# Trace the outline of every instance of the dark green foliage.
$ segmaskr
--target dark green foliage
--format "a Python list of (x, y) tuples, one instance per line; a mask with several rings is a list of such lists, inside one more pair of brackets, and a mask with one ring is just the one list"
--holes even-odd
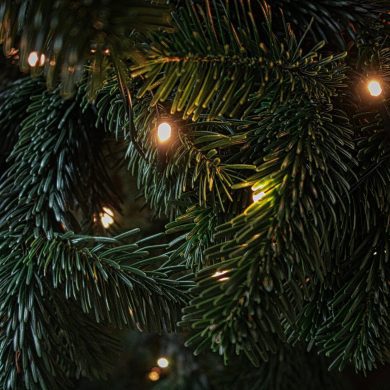
[(181, 113), (183, 119), (191, 117), (195, 122), (202, 113), (207, 113), (208, 118), (227, 116), (231, 118), (248, 116), (258, 106), (269, 88), (282, 90), (277, 98), (286, 99), (301, 88), (313, 97), (331, 96), (340, 83), (343, 73), (337, 65), (337, 60), (343, 57), (343, 53), (337, 56), (323, 57), (319, 52), (325, 43), (319, 41), (309, 53), (303, 53), (301, 49), (302, 42), (297, 39), (292, 30), (285, 25), (285, 37), (281, 40), (273, 31), (270, 9), (267, 5), (257, 10), (260, 17), (255, 18), (252, 8), (252, 2), (232, 2), (233, 6), (217, 6), (215, 2), (206, 1), (208, 13), (200, 6), (192, 5), (189, 1), (186, 8), (179, 10), (175, 17), (177, 33), (151, 38), (151, 44), (143, 49), (146, 58), (140, 57), (141, 64), (133, 68), (133, 76), (144, 76), (146, 80), (137, 95), (141, 98), (148, 91), (155, 91), (150, 105), (172, 99), (170, 114)]
[[(7, 141), (1, 147), (2, 176), (0, 183), (0, 382), (5, 389), (71, 387), (76, 376), (103, 374), (116, 347), (113, 329), (128, 326), (159, 331), (175, 331), (177, 322), (190, 333), (187, 343), (197, 354), (210, 348), (231, 362), (236, 354), (246, 357), (260, 369), (246, 379), (260, 388), (285, 389), (305, 381), (293, 371), (304, 371), (309, 358), (301, 348), (313, 349), (330, 358), (330, 362), (320, 359), (312, 389), (327, 385), (323, 365), (342, 370), (349, 364), (365, 372), (390, 361), (389, 255), (390, 111), (389, 104), (390, 60), (387, 25), (381, 25), (384, 2), (322, 1), (204, 0), (173, 3), (172, 26), (156, 32), (167, 20), (165, 2), (97, 3), (66, 2), (20, 1), (13, 9), (10, 2), (3, 0), (1, 34), (6, 51), (17, 44), (23, 70), (29, 51), (45, 52), (47, 59), (44, 70), (51, 86), (60, 77), (63, 83), (52, 92), (44, 91), (43, 82), (27, 78), (11, 85), (0, 94), (0, 135)], [(98, 218), (104, 205), (119, 210), (120, 201), (107, 169), (106, 144), (115, 137), (145, 199), (156, 214), (169, 218), (165, 234), (129, 241), (134, 231), (115, 236), (104, 234)], [(166, 120), (174, 129), (169, 143), (159, 144), (155, 130)], [(383, 95), (375, 99), (367, 93), (367, 80), (377, 78), (383, 86)], [(91, 336), (78, 323), (96, 331)], [(74, 97), (64, 101), (61, 92)], [(92, 102), (91, 90), (96, 91), (102, 85)]]
[[(3, 232), (1, 249), (1, 301), (0, 312), (3, 319), (1, 337), (2, 349), (0, 357), (1, 378), (5, 388), (10, 389), (20, 386), (30, 389), (60, 387), (61, 383), (80, 374), (94, 375), (105, 372), (104, 366), (108, 364), (107, 354), (115, 344), (105, 329), (108, 324), (112, 327), (133, 326), (139, 329), (170, 331), (175, 328), (180, 306), (187, 299), (182, 289), (192, 284), (181, 277), (175, 281), (170, 279), (180, 271), (180, 267), (168, 264), (166, 255), (158, 255), (158, 250), (165, 245), (150, 244), (146, 239), (129, 243), (127, 239), (137, 231), (131, 231), (114, 238), (85, 236), (77, 236), (70, 233), (56, 235), (50, 241), (43, 237), (26, 239), (23, 244), (15, 245), (15, 234)], [(84, 321), (95, 340), (88, 337), (84, 341), (79, 328)], [(68, 307), (70, 311), (64, 311), (63, 306)], [(100, 360), (97, 368), (95, 360)], [(156, 256), (151, 253), (157, 251)]]
[(166, 234), (180, 234), (169, 244), (176, 249), (172, 254), (173, 257), (178, 256), (185, 259), (187, 268), (201, 269), (207, 261), (205, 251), (214, 241), (214, 236), (213, 232), (218, 225), (220, 218), (212, 208), (202, 208), (197, 205), (191, 207), (183, 214), (178, 217), (173, 221), (166, 225)]
[[(32, 91), (32, 95), (27, 96), (18, 92), (19, 85), (17, 82), (4, 97), (10, 105), (18, 103), (13, 98), (13, 94), (19, 94), (20, 98), (24, 98), (28, 106), (22, 106), (27, 112), (19, 128), (16, 120), (4, 110), (4, 120), (13, 120), (8, 125), (14, 124), (18, 139), (8, 159), (11, 165), (4, 175), (0, 186), (1, 196), (1, 208), (0, 215), (2, 223), (6, 223), (20, 235), (19, 241), (24, 240), (24, 235), (34, 228), (36, 237), (41, 231), (50, 238), (54, 232), (69, 229), (81, 231), (80, 223), (91, 224), (93, 215), (98, 213), (105, 204), (115, 206), (117, 202), (116, 195), (112, 192), (109, 179), (102, 161), (102, 154), (99, 148), (103, 138), (94, 124), (92, 108), (82, 103), (81, 93), (75, 100), (63, 101), (59, 95), (46, 92), (42, 93), (42, 83), (37, 80), (34, 84), (37, 91)], [(95, 180), (98, 174), (102, 180)]]
[(74, 91), (74, 85), (82, 79), (86, 61), (90, 62), (94, 89), (104, 80), (104, 70), (107, 66), (108, 58), (110, 54), (127, 58), (131, 50), (132, 45), (129, 36), (134, 30), (140, 31), (169, 26), (169, 16), (168, 9), (161, 0), (159, 5), (147, 0), (132, 1), (130, 5), (127, 1), (84, 1), (80, 0), (72, 1), (22, 0), (16, 2), (12, 0), (5, 0), (1, 2), (0, 15), (0, 40), (3, 45), (5, 54), (8, 55), (16, 46), (19, 50), (21, 70), (28, 71), (28, 57), (31, 52), (37, 52), (39, 59), (42, 53), (45, 57), (45, 62), (42, 66), (49, 86), (53, 87), (61, 78), (62, 84), (62, 91), (65, 96), (71, 95)]
[(389, 307), (389, 275), (388, 258), (389, 244), (388, 221), (381, 219), (378, 226), (372, 226), (369, 232), (365, 232), (364, 220), (358, 222), (360, 230), (366, 233), (360, 239), (350, 244), (350, 254), (338, 263), (338, 272), (343, 275), (342, 279), (334, 272), (330, 280), (334, 282), (324, 286), (312, 297), (312, 301), (306, 305), (298, 322), (299, 328), (291, 332), (290, 339), (300, 338), (308, 342), (310, 347), (317, 344), (320, 351), (331, 357), (333, 361), (330, 368), (337, 368), (341, 371), (351, 362), (356, 368), (365, 372), (389, 361), (388, 335)]
[(269, 360), (260, 367), (256, 369), (245, 364), (245, 360), (235, 359), (232, 363), (232, 367), (221, 375), (215, 377), (216, 389), (249, 390), (254, 389), (259, 390), (269, 390), (267, 389), (280, 390), (300, 389), (307, 390), (333, 389), (346, 390), (349, 388), (338, 373), (328, 373), (326, 360), (313, 353), (308, 353), (301, 345), (294, 348), (285, 346), (280, 348), (276, 355), (272, 355)]
[[(258, 366), (264, 361), (268, 360), (269, 354), (276, 353), (280, 340), (284, 339), (283, 329), (280, 323), (280, 316), (283, 315), (293, 321), (295, 316), (292, 305), (284, 297), (281, 292), (291, 290), (289, 286), (284, 286), (277, 280), (281, 278), (270, 279), (277, 275), (265, 276), (260, 271), (254, 258), (241, 260), (237, 257), (219, 264), (204, 269), (198, 274), (197, 287), (193, 291), (194, 298), (184, 312), (183, 325), (190, 325), (195, 334), (187, 341), (187, 345), (195, 346), (195, 355), (208, 347), (227, 358), (236, 354), (244, 353), (254, 365)], [(283, 273), (282, 269), (275, 272)]]
[[(229, 124), (222, 123), (189, 125), (181, 125), (179, 121), (176, 126), (176, 142), (160, 152), (156, 152), (157, 141), (153, 135), (156, 124), (146, 128), (149, 160), (144, 159), (133, 151), (134, 147), (130, 146), (128, 151), (130, 168), (134, 173), (138, 172), (138, 186), (145, 189), (145, 197), (156, 210), (160, 210), (168, 215), (174, 215), (175, 209), (171, 209), (172, 203), (177, 205), (178, 212), (181, 204), (185, 205), (184, 201), (189, 200), (197, 202), (201, 207), (211, 203), (218, 202), (220, 207), (224, 212), (233, 202), (231, 188), (234, 179), (242, 177), (242, 171), (253, 170), (255, 166), (248, 164), (239, 164), (231, 163), (223, 157), (223, 151), (234, 148), (245, 142), (246, 133), (230, 135), (223, 134), (232, 130)], [(199, 126), (200, 131), (192, 130)]]
[(356, 248), (351, 257), (348, 265), (349, 271), (345, 272), (343, 283), (329, 302), (330, 313), (315, 336), (315, 341), (326, 354), (334, 358), (332, 366), (343, 369), (347, 363), (352, 362), (357, 369), (365, 371), (370, 370), (389, 361), (390, 357), (390, 351), (388, 341), (390, 337), (388, 324), (390, 320), (390, 307), (389, 290), (390, 270), (388, 265), (390, 245), (388, 227), (379, 226), (371, 231), (361, 243), (356, 243)]
[[(169, 216), (174, 216), (182, 209), (181, 205), (190, 199), (195, 200), (201, 207), (216, 201), (224, 212), (233, 202), (231, 188), (233, 181), (243, 177), (242, 172), (255, 169), (254, 165), (237, 163), (231, 156), (246, 141), (247, 133), (239, 128), (240, 123), (233, 121), (222, 121), (186, 123), (178, 118), (174, 123), (170, 120), (174, 128), (175, 142), (158, 150), (158, 142), (155, 133), (158, 122), (164, 121), (167, 116), (164, 106), (150, 107), (149, 98), (134, 104), (135, 127), (137, 131), (137, 141), (146, 155), (141, 155), (133, 143), (129, 143), (126, 155), (129, 160), (129, 168), (137, 177), (138, 186), (144, 191), (145, 198), (158, 213), (163, 213)], [(106, 85), (97, 99), (97, 104), (99, 119), (109, 131), (114, 132), (117, 138), (126, 140), (130, 138), (124, 110), (119, 92), (110, 82)]]
[(1, 102), (1, 112), (0, 116), (1, 120), (0, 125), (0, 134), (2, 141), (0, 145), (0, 173), (3, 174), (6, 167), (6, 160), (16, 142), (21, 121), (24, 119), (28, 107), (30, 103), (30, 96), (43, 92), (43, 87), (41, 83), (31, 79), (25, 79), (23, 78), (11, 85), (10, 87), (3, 90), (0, 96)]
[[(329, 261), (330, 252), (336, 243), (329, 235), (329, 230), (337, 233), (339, 212), (346, 212), (345, 200), (349, 195), (349, 179), (354, 176), (350, 169), (354, 161), (351, 152), (353, 148), (352, 133), (346, 113), (333, 109), (332, 99), (342, 92), (345, 66), (338, 64), (338, 58), (329, 58), (325, 60), (319, 59), (317, 71), (307, 72), (303, 63), (296, 68), (306, 76), (293, 75), (281, 84), (278, 77), (270, 77), (269, 86), (264, 88), (267, 98), (263, 97), (261, 107), (255, 110), (248, 123), (246, 138), (251, 149), (240, 152), (238, 157), (256, 166), (256, 173), (245, 178), (244, 182), (233, 185), (233, 189), (252, 187), (252, 191), (265, 193), (264, 199), (250, 206), (244, 213), (215, 228), (219, 243), (206, 251), (210, 259), (217, 261), (217, 265), (204, 275), (194, 293), (195, 298), (183, 319), (185, 323), (200, 331), (188, 343), (206, 347), (211, 343), (213, 349), (228, 357), (232, 347), (237, 353), (242, 349), (257, 364), (266, 357), (266, 350), (274, 350), (269, 336), (258, 342), (259, 334), (277, 333), (283, 339), (283, 332), (280, 319), (287, 317), (290, 322), (294, 320), (294, 311), (298, 310), (300, 302), (319, 281), (323, 281), (331, 265)], [(209, 281), (215, 270), (228, 271), (224, 278), (231, 276), (221, 287)], [(291, 47), (299, 51), (299, 46), (293, 34), (289, 33)], [(307, 55), (315, 63), (317, 56), (315, 51)], [(245, 325), (241, 318), (251, 318), (253, 322)], [(273, 48), (277, 51), (278, 45), (274, 36)], [(258, 94), (254, 94), (252, 100), (260, 98)], [(292, 93), (302, 97), (293, 98)], [(324, 188), (322, 193), (316, 188)], [(215, 309), (210, 309), (210, 301)]]
[[(1, 382), (6, 389), (21, 388), (32, 389), (70, 387), (73, 379), (80, 375), (103, 375), (109, 368), (110, 350), (119, 348), (106, 327), (132, 326), (140, 329), (172, 331), (175, 327), (181, 307), (186, 301), (186, 291), (191, 284), (182, 274), (184, 267), (168, 263), (169, 253), (161, 254), (167, 244), (151, 243), (146, 239), (130, 243), (126, 239), (138, 231), (131, 231), (114, 238), (90, 236), (76, 236), (68, 230), (88, 231), (104, 205), (116, 206), (118, 199), (112, 189), (105, 165), (101, 146), (103, 133), (94, 124), (93, 108), (84, 100), (85, 89), (81, 88), (75, 99), (64, 101), (58, 94), (44, 91), (41, 82), (28, 80), (23, 83), (17, 82), (3, 93), (3, 121), (17, 140), (8, 159), (9, 165), (1, 180), (0, 189), (1, 200), (0, 293), (1, 342), (3, 346), (0, 353)], [(77, 327), (83, 323), (94, 335), (90, 338), (84, 337)], [(5, 109), (13, 105), (20, 110), (13, 110), (15, 122), (5, 122), (12, 115)], [(11, 99), (16, 94), (19, 99)]]
[(288, 21), (292, 23), (294, 27), (304, 32), (313, 20), (313, 25), (310, 34), (314, 40), (323, 40), (339, 47), (344, 50), (351, 41), (356, 39), (362, 29), (366, 28), (369, 24), (377, 22), (380, 15), (388, 9), (388, 5), (385, 0), (375, 0), (364, 2), (357, 0), (349, 0), (345, 1), (333, 0), (316, 0), (312, 1), (292, 0), (273, 0), (271, 3), (275, 14), (280, 8)]

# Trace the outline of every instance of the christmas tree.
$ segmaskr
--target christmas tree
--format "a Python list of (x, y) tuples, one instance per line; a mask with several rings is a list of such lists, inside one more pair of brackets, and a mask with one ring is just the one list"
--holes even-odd
[[(79, 377), (105, 378), (121, 345), (122, 330), (181, 334), (188, 348), (176, 347), (177, 365), (188, 370), (186, 385), (168, 375), (165, 388), (242, 388), (334, 388), (332, 372), (352, 369), (366, 374), (390, 361), (390, 84), (389, 5), (387, 0), (271, 0), (115, 1), (95, 0), (0, 0), (0, 39), (5, 56), (0, 97), (0, 384), (2, 389), (74, 389)], [(134, 227), (141, 216), (127, 205), (137, 186), (147, 206), (144, 212), (162, 221), (142, 230)], [(159, 367), (149, 373), (151, 382), (165, 375), (168, 361), (160, 360)], [(214, 379), (203, 375), (208, 365), (215, 365)], [(205, 354), (195, 361), (191, 354)], [(219, 363), (220, 354), (227, 368)]]

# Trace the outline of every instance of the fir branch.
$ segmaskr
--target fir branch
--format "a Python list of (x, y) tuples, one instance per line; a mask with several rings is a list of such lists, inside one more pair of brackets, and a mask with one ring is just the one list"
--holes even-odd
[(171, 241), (170, 245), (174, 250), (171, 257), (181, 259), (185, 263), (187, 268), (191, 268), (195, 270), (199, 270), (204, 267), (207, 263), (205, 252), (207, 248), (214, 244), (214, 232), (216, 227), (219, 223), (220, 218), (212, 208), (202, 208), (196, 205), (191, 207), (184, 213), (171, 222), (166, 225), (166, 234), (170, 235), (173, 234), (178, 236)]
[(270, 3), (274, 15), (281, 8), (287, 20), (292, 23), (294, 27), (304, 32), (311, 23), (314, 23), (310, 32), (314, 41), (319, 41), (323, 40), (343, 50), (346, 49), (350, 40), (357, 41), (359, 31), (371, 23), (377, 21), (382, 13), (386, 12), (387, 6), (386, 1), (382, 0), (376, 0), (368, 2), (362, 2), (359, 0), (349, 0), (345, 1), (331, 0), (319, 0), (303, 2), (299, 0), (278, 0), (270, 2), (266, 0), (260, 0), (264, 4)]
[(120, 53), (121, 58), (127, 59), (131, 52), (134, 41), (129, 36), (134, 31), (144, 31), (161, 28), (169, 28), (170, 23), (169, 8), (160, 1), (153, 3), (147, 0), (132, 1), (130, 5), (125, 1), (106, 2), (101, 0), (90, 3), (78, 0), (70, 3), (66, 1), (26, 0), (16, 2), (4, 0), (0, 11), (0, 41), (4, 46), (4, 50), (6, 54), (17, 48), (20, 54), (20, 66), (23, 71), (29, 71), (28, 57), (30, 53), (36, 52), (38, 57), (44, 59), (42, 66), (33, 67), (33, 73), (42, 73), (43, 69), (49, 86), (53, 88), (61, 79), (63, 95), (68, 97), (74, 94), (75, 85), (83, 78), (84, 71), (83, 67), (90, 60), (92, 64), (91, 78), (94, 92), (101, 86), (101, 75), (109, 64), (109, 58), (110, 52)]
[[(342, 200), (348, 196), (349, 188), (348, 179), (351, 175), (352, 156), (345, 148), (353, 146), (348, 121), (344, 114), (331, 108), (298, 100), (287, 106), (280, 105), (272, 112), (265, 104), (257, 112), (259, 120), (249, 136), (254, 144), (262, 139), (265, 156), (258, 160), (257, 172), (235, 188), (251, 187), (255, 191), (263, 191), (265, 195), (261, 201), (255, 202), (242, 213), (216, 228), (217, 244), (207, 249), (206, 253), (216, 264), (211, 270), (227, 271), (220, 278), (228, 278), (221, 287), (211, 271), (204, 273), (194, 292), (196, 298), (187, 309), (189, 315), (184, 317), (185, 323), (195, 329), (195, 334), (189, 343), (204, 346), (211, 344), (214, 350), (219, 349), (215, 338), (222, 339), (220, 352), (228, 356), (233, 350), (237, 353), (243, 351), (258, 365), (260, 359), (265, 359), (272, 344), (266, 336), (260, 344), (256, 338), (265, 332), (272, 333), (281, 325), (281, 317), (293, 322), (295, 310), (299, 310), (304, 295), (308, 296), (317, 283), (324, 280), (330, 266), (327, 262), (332, 241), (328, 237), (330, 226), (335, 236), (344, 237), (338, 226), (336, 215), (348, 212)], [(272, 319), (266, 321), (260, 320), (273, 307)], [(256, 314), (259, 322), (252, 325), (250, 318)], [(339, 181), (332, 180), (330, 172), (338, 175)], [(210, 301), (216, 309), (210, 310)], [(283, 339), (283, 331), (277, 334)], [(201, 294), (207, 284), (207, 289)], [(253, 345), (257, 345), (255, 352)]]
[(140, 98), (148, 91), (155, 91), (150, 105), (171, 100), (171, 114), (182, 113), (183, 119), (191, 117), (196, 122), (202, 113), (206, 113), (209, 119), (226, 116), (233, 118), (248, 116), (259, 105), (267, 87), (279, 90), (277, 101), (287, 101), (289, 97), (301, 88), (311, 97), (328, 99), (335, 94), (344, 77), (344, 66), (339, 62), (345, 57), (345, 53), (329, 56), (322, 56), (320, 51), (324, 42), (319, 42), (310, 50), (304, 53), (302, 49), (303, 38), (299, 41), (289, 26), (285, 24), (285, 33), (281, 39), (272, 29), (272, 17), (268, 5), (254, 13), (251, 2), (241, 2), (235, 7), (207, 1), (207, 12), (199, 5), (188, 3), (186, 7), (178, 10), (174, 17), (175, 33), (151, 36), (148, 46), (142, 45), (143, 57), (137, 57), (138, 65), (132, 67), (134, 77), (143, 76), (144, 82), (138, 93)]
[[(167, 261), (168, 256), (157, 253), (167, 245), (153, 244), (149, 238), (129, 243), (128, 238), (135, 234), (134, 230), (113, 238), (75, 235), (71, 233), (56, 235), (51, 241), (43, 237), (35, 238), (31, 236), (24, 244), (14, 245), (15, 235), (2, 231), (0, 290), (1, 301), (0, 314), (2, 321), (0, 365), (3, 369), (0, 378), (5, 389), (14, 389), (22, 386), (28, 389), (70, 387), (72, 378), (81, 374), (96, 375), (99, 370), (90, 365), (96, 358), (105, 363), (108, 351), (116, 345), (105, 328), (107, 324), (114, 327), (133, 326), (140, 330), (157, 331), (171, 331), (176, 328), (181, 306), (188, 300), (187, 290), (193, 284), (183, 272), (183, 268)], [(89, 347), (82, 341), (79, 326), (83, 322), (96, 329), (96, 343), (103, 342), (104, 346), (93, 345)], [(79, 319), (79, 325), (66, 317), (67, 312)], [(62, 305), (70, 305), (68, 311)]]
[[(0, 197), (2, 206), (0, 214), (1, 224), (7, 224), (13, 229), (19, 228), (20, 240), (33, 228), (37, 237), (42, 230), (49, 237), (53, 237), (53, 232), (68, 229), (79, 231), (82, 223), (86, 220), (91, 224), (93, 215), (101, 210), (103, 205), (111, 204), (114, 208), (118, 203), (118, 197), (113, 191), (99, 148), (103, 139), (94, 125), (94, 115), (90, 106), (79, 107), (83, 104), (83, 93), (81, 89), (75, 100), (64, 101), (57, 93), (43, 92), (33, 97), (28, 97), (28, 113), (22, 122), (17, 135), (18, 139), (8, 161), (10, 165), (2, 178), (0, 189)], [(18, 93), (19, 84), (17, 83), (11, 88), (14, 93)], [(3, 111), (4, 119), (8, 118), (7, 112)], [(25, 83), (29, 85), (28, 79)]]
[[(281, 284), (278, 280), (287, 278), (279, 277), (283, 270), (275, 270), (275, 275), (265, 276), (253, 259), (241, 259), (237, 257), (203, 269), (197, 276), (197, 286), (191, 291), (194, 298), (185, 309), (181, 324), (190, 327), (193, 335), (187, 340), (186, 345), (193, 346), (195, 355), (209, 348), (223, 356), (226, 362), (232, 355), (245, 354), (254, 365), (258, 366), (268, 359), (269, 355), (276, 352), (280, 341), (284, 339), (284, 334), (279, 317), (283, 315), (293, 321), (295, 317), (294, 298), (290, 301), (283, 296), (283, 292), (289, 291), (298, 291), (299, 288)], [(273, 279), (277, 272), (278, 276)]]
[[(250, 164), (231, 163), (225, 157), (225, 151), (229, 149), (233, 150), (246, 142), (246, 133), (234, 133), (234, 123), (224, 122), (204, 123), (200, 122), (190, 125), (178, 121), (173, 124), (175, 128), (175, 139), (165, 150), (160, 150), (155, 135), (156, 121), (152, 116), (153, 121), (145, 133), (145, 141), (148, 160), (142, 161), (130, 143), (127, 153), (129, 160), (129, 167), (138, 177), (138, 186), (143, 189), (146, 200), (150, 202), (153, 208), (157, 210), (170, 210), (170, 202), (177, 202), (187, 198), (203, 206), (217, 202), (220, 209), (226, 210), (228, 206), (225, 202), (232, 203), (231, 187), (234, 181), (244, 176), (243, 172), (254, 170), (254, 166)], [(233, 134), (225, 135), (227, 127)]]
[(199, 121), (195, 123), (187, 123), (174, 117), (169, 118), (174, 130), (174, 137), (168, 146), (163, 147), (157, 143), (156, 130), (159, 121), (163, 121), (166, 115), (164, 106), (150, 108), (150, 98), (146, 98), (136, 101), (134, 106), (135, 124), (138, 136), (138, 141), (145, 152), (145, 158), (139, 152), (129, 138), (125, 111), (122, 106), (114, 81), (106, 85), (99, 95), (96, 103), (98, 112), (98, 122), (104, 123), (108, 131), (114, 132), (117, 138), (129, 142), (126, 155), (129, 161), (129, 168), (137, 177), (138, 187), (144, 189), (144, 195), (146, 199), (157, 213), (163, 213), (171, 217), (175, 217), (173, 203), (180, 211), (180, 203), (186, 199), (190, 199), (202, 206), (212, 203), (216, 200), (222, 210), (228, 209), (227, 202), (232, 204), (231, 186), (234, 181), (245, 176), (245, 171), (255, 170), (252, 164), (242, 164), (234, 158), (235, 152), (246, 143), (245, 121), (221, 120), (210, 122)]
[(6, 161), (16, 143), (21, 123), (27, 114), (27, 110), (31, 102), (31, 98), (42, 93), (44, 89), (44, 86), (41, 80), (37, 80), (22, 78), (7, 86), (0, 94), (0, 136), (2, 140), (0, 147), (0, 175), (2, 175), (6, 169), (7, 164)]
[[(390, 296), (388, 283), (390, 276), (388, 264), (390, 247), (389, 242), (388, 226), (379, 225), (361, 241), (356, 241), (354, 250), (350, 258), (344, 259), (345, 272), (339, 288), (335, 290), (327, 303), (328, 309), (327, 316), (322, 310), (322, 320), (312, 337), (311, 344), (316, 344), (320, 350), (334, 359), (329, 368), (337, 368), (341, 371), (348, 363), (353, 363), (356, 370), (368, 371), (388, 362), (390, 358), (389, 346), (390, 338), (388, 324), (390, 320), (389, 315)], [(305, 316), (309, 318), (306, 311)], [(301, 321), (306, 321), (302, 317)]]
[(347, 384), (340, 374), (335, 372), (329, 373), (327, 366), (327, 360), (313, 352), (308, 353), (301, 344), (293, 348), (285, 344), (281, 344), (276, 354), (270, 356), (269, 360), (256, 368), (248, 366), (245, 359), (234, 359), (228, 367), (222, 372), (218, 372), (219, 375), (212, 375), (213, 381), (219, 388), (228, 388), (234, 390), (249, 390), (253, 389), (264, 390), (287, 390), (291, 389), (320, 390), (334, 389), (343, 390), (349, 389)]

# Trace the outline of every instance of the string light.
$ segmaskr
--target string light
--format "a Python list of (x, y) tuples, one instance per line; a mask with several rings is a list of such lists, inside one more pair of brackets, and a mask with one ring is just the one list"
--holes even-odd
[(42, 66), (44, 65), (45, 61), (45, 56), (44, 54), (38, 55), (38, 52), (34, 51), (30, 53), (27, 60), (28, 64), (32, 67), (36, 67), (37, 65)]
[(150, 381), (155, 382), (159, 380), (160, 378), (160, 374), (155, 370), (153, 370), (149, 372), (148, 377)]
[(103, 211), (99, 214), (100, 218), (102, 224), (105, 229), (109, 228), (114, 222), (114, 213), (111, 209), (107, 207), (103, 207)]
[(369, 92), (371, 96), (376, 97), (380, 96), (382, 94), (383, 90), (381, 85), (379, 81), (375, 80), (371, 80), (370, 82), (369, 80), (367, 87)]
[(171, 126), (169, 123), (165, 122), (159, 124), (157, 130), (157, 134), (159, 142), (163, 143), (169, 140), (171, 136), (172, 130)]
[(221, 278), (219, 277), (229, 272), (227, 271), (229, 270), (223, 270), (221, 271), (217, 271), (212, 275), (213, 276), (211, 277), (218, 278), (218, 281), (221, 282), (225, 281), (229, 279), (229, 277), (223, 277)]
[(161, 368), (166, 368), (169, 366), (169, 362), (168, 359), (164, 357), (160, 357), (157, 361), (157, 365)]
[(266, 193), (262, 191), (263, 192), (257, 192), (253, 193), (253, 201), (256, 202), (262, 199), (263, 199), (266, 194)]

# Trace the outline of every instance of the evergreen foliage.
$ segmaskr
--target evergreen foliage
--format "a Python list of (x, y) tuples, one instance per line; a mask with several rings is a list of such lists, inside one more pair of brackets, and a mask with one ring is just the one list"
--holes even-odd
[[(259, 368), (256, 379), (262, 388), (281, 389), (304, 381), (292, 373), (314, 364), (303, 349), (313, 350), (331, 360), (317, 359), (316, 378), (326, 389), (323, 367), (342, 370), (349, 364), (364, 373), (390, 361), (390, 207), (390, 52), (386, 2), (378, 0), (363, 4), (359, 1), (237, 0), (151, 1), (85, 1), (5, 0), (0, 2), (0, 38), (5, 54), (19, 60), (21, 70), (33, 73), (10, 84), (0, 92), (0, 263), (0, 383), (3, 389), (44, 389), (71, 388), (79, 376), (104, 376), (110, 367), (110, 354), (118, 350), (117, 329), (125, 327), (161, 332), (181, 331), (189, 334), (187, 344), (197, 354), (209, 349), (221, 354), (228, 365), (239, 354)], [(114, 139), (126, 150), (120, 158), (126, 161), (144, 197), (156, 214), (169, 219), (164, 233), (139, 238), (139, 229), (118, 233), (102, 227), (98, 218), (104, 206), (119, 211), (122, 204), (109, 173), (106, 146)], [(171, 123), (173, 133), (166, 145), (159, 142), (155, 129), (163, 121)], [(371, 78), (379, 81), (383, 89), (380, 97), (369, 96), (366, 84)], [(29, 65), (29, 55), (35, 51), (39, 62)], [(249, 380), (243, 372), (239, 383)]]

